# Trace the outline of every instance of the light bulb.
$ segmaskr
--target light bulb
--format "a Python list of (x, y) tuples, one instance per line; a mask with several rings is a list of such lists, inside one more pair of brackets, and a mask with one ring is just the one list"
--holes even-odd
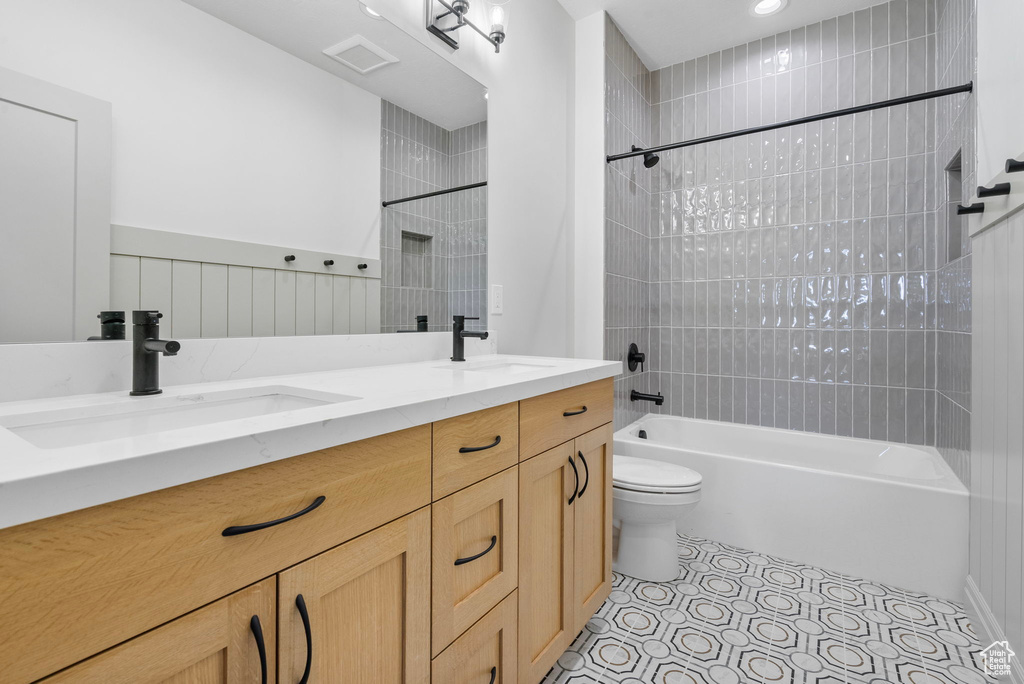
[(501, 6), (496, 5), (492, 7), (491, 14), (491, 19), (492, 31), (501, 31), (504, 29), (506, 18), (505, 9)]

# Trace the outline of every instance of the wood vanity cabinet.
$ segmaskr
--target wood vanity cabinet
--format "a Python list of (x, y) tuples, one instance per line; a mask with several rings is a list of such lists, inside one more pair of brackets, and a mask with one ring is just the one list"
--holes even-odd
[(520, 464), (520, 530), (519, 671), (521, 684), (537, 684), (611, 592), (612, 425), (606, 424)]
[(7, 684), (244, 684), (430, 684), (489, 684), (537, 684), (610, 592), (612, 383), (610, 379), (320, 451), (0, 530), (0, 680)]
[(428, 684), (430, 677), (430, 510), (425, 508), (282, 572), (279, 576), (278, 607), (279, 625), (279, 677), (281, 682), (300, 682), (308, 670), (308, 681), (335, 684)]
[(276, 681), (276, 577), (271, 577), (210, 604), (44, 680), (43, 684), (242, 684)]

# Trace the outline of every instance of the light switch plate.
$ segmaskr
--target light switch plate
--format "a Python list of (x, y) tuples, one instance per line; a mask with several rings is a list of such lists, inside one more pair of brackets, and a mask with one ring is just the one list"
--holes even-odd
[(501, 315), (503, 312), (503, 286), (494, 284), (492, 284), (490, 290), (491, 297), (490, 298), (490, 315)]

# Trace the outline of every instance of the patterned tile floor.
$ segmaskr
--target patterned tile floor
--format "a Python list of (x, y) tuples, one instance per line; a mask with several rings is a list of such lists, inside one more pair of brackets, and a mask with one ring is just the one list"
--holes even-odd
[(907, 684), (989, 684), (996, 681), (983, 676), (979, 663), (980, 646), (961, 606), (943, 600), (700, 539), (680, 538), (680, 577), (672, 583), (650, 583), (616, 574), (610, 597), (546, 677), (543, 684), (583, 683), (660, 684), (736, 684), (743, 682), (802, 684), (850, 684), (900, 682)]

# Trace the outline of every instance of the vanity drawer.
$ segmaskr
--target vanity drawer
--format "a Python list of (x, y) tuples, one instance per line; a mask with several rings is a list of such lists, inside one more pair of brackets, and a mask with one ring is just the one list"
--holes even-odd
[(433, 499), (437, 500), (516, 464), (519, 458), (519, 407), (517, 402), (436, 422), (433, 426)]
[(609, 378), (520, 401), (520, 461), (532, 457), (613, 420), (613, 380)]
[(495, 673), (494, 684), (517, 684), (517, 614), (518, 596), (515, 590), (481, 619), (434, 660), (432, 664), (432, 682), (448, 684), (485, 684), (490, 681), (492, 667)]
[[(0, 592), (4, 616), (0, 623), (0, 671), (6, 684), (29, 682), (121, 642), (430, 503), (430, 425), (411, 429), (291, 458), (6, 529), (0, 531)], [(308, 513), (274, 526), (224, 537), (225, 528), (278, 520), (308, 508), (322, 496), (323, 502)]]
[(432, 508), (432, 653), (436, 655), (517, 587), (518, 579), (518, 465), (435, 503)]

